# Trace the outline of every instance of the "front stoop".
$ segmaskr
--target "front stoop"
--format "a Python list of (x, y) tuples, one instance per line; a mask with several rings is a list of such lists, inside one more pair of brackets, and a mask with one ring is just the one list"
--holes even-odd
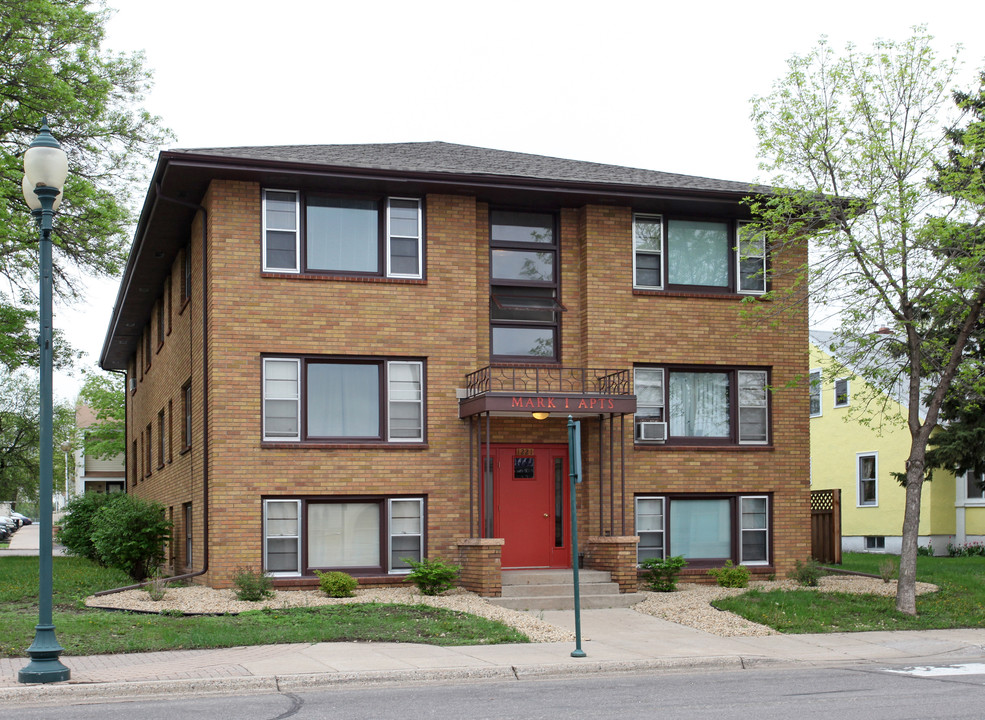
[[(506, 570), (502, 571), (502, 597), (485, 599), (489, 602), (507, 608), (521, 610), (566, 610), (574, 608), (573, 574), (571, 570)], [(585, 609), (626, 608), (643, 601), (643, 595), (636, 593), (620, 593), (618, 583), (612, 582), (610, 572), (594, 570), (579, 570), (580, 606)]]

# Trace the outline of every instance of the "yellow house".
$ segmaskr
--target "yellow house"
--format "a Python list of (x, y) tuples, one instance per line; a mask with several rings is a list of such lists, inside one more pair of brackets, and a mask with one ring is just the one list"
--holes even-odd
[[(903, 473), (911, 439), (906, 426), (906, 406), (902, 397), (889, 397), (866, 382), (837, 359), (837, 353), (831, 349), (833, 333), (813, 329), (810, 334), (810, 374), (811, 488), (816, 489), (841, 489), (842, 551), (900, 553), (905, 492), (893, 473)], [(936, 470), (932, 482), (925, 484), (922, 493), (919, 545), (933, 549), (935, 554), (946, 554), (950, 543), (957, 546), (985, 540), (985, 495), (980, 478), (970, 474), (955, 478), (953, 473)]]

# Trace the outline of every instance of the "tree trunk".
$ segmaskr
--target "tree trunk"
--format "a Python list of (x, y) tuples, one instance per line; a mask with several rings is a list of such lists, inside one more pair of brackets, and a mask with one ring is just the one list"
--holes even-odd
[(924, 459), (926, 444), (915, 439), (910, 456), (907, 461), (907, 482), (905, 490), (905, 506), (902, 530), (902, 543), (897, 587), (896, 604), (897, 611), (913, 616), (917, 614), (915, 597), (916, 567), (922, 487), (924, 480)]

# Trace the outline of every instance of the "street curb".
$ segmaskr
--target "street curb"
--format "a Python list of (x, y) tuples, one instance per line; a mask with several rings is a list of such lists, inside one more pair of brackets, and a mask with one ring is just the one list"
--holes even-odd
[(464, 681), (517, 681), (603, 674), (639, 673), (648, 671), (741, 670), (763, 665), (782, 664), (780, 660), (758, 657), (723, 656), (719, 657), (688, 657), (651, 659), (635, 661), (584, 661), (543, 665), (481, 667), (421, 670), (417, 669), (381, 671), (309, 673), (266, 676), (226, 677), (220, 678), (136, 681), (41, 685), (32, 685), (0, 687), (0, 702), (9, 707), (51, 705), (68, 702), (83, 703), (163, 697), (241, 694), (270, 694), (302, 690), (363, 687), (396, 684), (446, 683)]

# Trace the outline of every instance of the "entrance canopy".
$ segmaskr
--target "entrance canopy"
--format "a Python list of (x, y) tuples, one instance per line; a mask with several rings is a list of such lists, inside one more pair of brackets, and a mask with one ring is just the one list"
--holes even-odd
[(494, 416), (530, 417), (532, 413), (553, 413), (578, 417), (636, 413), (636, 397), (631, 393), (630, 371), (594, 368), (558, 367), (500, 367), (488, 366), (466, 376), (466, 396), (460, 400), (460, 419), (487, 413)]

